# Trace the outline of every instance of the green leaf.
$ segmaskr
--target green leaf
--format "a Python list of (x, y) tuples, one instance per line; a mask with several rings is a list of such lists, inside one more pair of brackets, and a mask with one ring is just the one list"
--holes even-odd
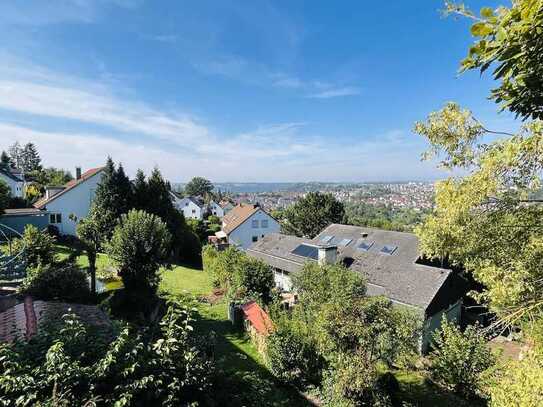
[(489, 18), (493, 16), (494, 14), (492, 8), (488, 7), (483, 7), (482, 9), (481, 7), (480, 13), (481, 17), (485, 18)]
[(471, 30), (472, 35), (481, 37), (484, 36), (491, 34), (493, 32), (493, 28), (489, 25), (483, 22), (479, 22), (472, 25)]

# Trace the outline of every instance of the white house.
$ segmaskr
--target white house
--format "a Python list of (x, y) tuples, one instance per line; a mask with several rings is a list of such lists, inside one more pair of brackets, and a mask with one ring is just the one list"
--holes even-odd
[(194, 219), (203, 220), (205, 214), (207, 210), (207, 207), (204, 202), (200, 198), (191, 196), (187, 197), (182, 197), (174, 192), (170, 191), (173, 201), (175, 207), (184, 214), (185, 219)]
[(208, 209), (210, 214), (218, 217), (222, 219), (224, 217), (225, 213), (223, 208), (217, 203), (212, 200), (213, 201), (210, 201), (208, 205)]
[(76, 170), (76, 179), (72, 180), (62, 187), (48, 188), (45, 196), (34, 204), (35, 208), (49, 211), (49, 224), (56, 226), (61, 234), (70, 235), (76, 235), (76, 221), (87, 216), (98, 184), (99, 184), (104, 167), (87, 170), (83, 175), (78, 167)]
[(223, 200), (219, 202), (219, 206), (222, 208), (224, 214), (223, 216), (227, 214), (229, 212), (234, 208), (234, 204), (232, 204), (232, 202), (228, 200)]
[(271, 233), (278, 233), (280, 230), (280, 224), (258, 205), (242, 204), (236, 206), (224, 216), (222, 224), (222, 231), (220, 233), (222, 237), (226, 237), (230, 244), (244, 250), (248, 248), (253, 244)]
[(12, 197), (23, 198), (24, 196), (24, 191), (25, 183), (23, 178), (20, 174), (13, 172), (8, 169), (0, 169), (0, 179), (6, 183), (10, 189), (11, 195)]

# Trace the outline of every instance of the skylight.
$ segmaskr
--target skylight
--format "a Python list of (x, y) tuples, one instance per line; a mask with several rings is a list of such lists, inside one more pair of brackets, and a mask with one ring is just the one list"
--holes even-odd
[(391, 255), (394, 253), (397, 248), (397, 246), (389, 245), (385, 245), (381, 250), (380, 252), (384, 254)]
[(345, 238), (343, 239), (339, 242), (340, 247), (341, 246), (345, 246), (349, 245), (352, 241), (353, 240), (349, 238)]
[(320, 240), (321, 242), (326, 244), (330, 242), (334, 237), (335, 236), (327, 235), (325, 236), (323, 236)]
[(301, 257), (309, 258), (315, 260), (319, 259), (318, 258), (318, 248), (314, 246), (310, 246), (305, 244), (300, 244), (302, 245), (297, 246), (291, 253)]
[(361, 250), (365, 251), (369, 251), (370, 248), (374, 245), (374, 241), (369, 242), (365, 241), (363, 242), (362, 242), (358, 245), (358, 249)]

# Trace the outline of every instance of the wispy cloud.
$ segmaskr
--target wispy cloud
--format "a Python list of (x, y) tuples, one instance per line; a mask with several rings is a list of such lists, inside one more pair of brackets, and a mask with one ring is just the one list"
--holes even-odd
[(340, 97), (351, 96), (355, 96), (360, 94), (360, 89), (356, 87), (350, 86), (344, 87), (333, 87), (307, 96), (308, 98), (323, 99), (327, 99)]
[[(409, 161), (410, 171), (402, 171), (405, 177), (422, 177), (432, 171), (432, 165), (418, 163), (418, 158), (421, 148), (401, 131), (391, 131), (377, 137), (343, 140), (333, 135), (312, 134), (309, 123), (301, 122), (290, 122), (261, 125), (243, 132), (226, 133), (182, 111), (168, 111), (138, 100), (134, 93), (111, 88), (111, 83), (92, 82), (22, 63), (18, 65), (6, 63), (0, 69), (0, 149), (4, 149), (15, 141), (25, 142), (32, 141), (38, 145), (45, 163), (71, 168), (76, 165), (93, 166), (103, 162), (108, 154), (122, 162), (132, 174), (139, 167), (148, 170), (158, 164), (166, 176), (175, 181), (186, 180), (195, 175), (203, 175), (217, 181), (236, 180), (242, 181), (363, 180), (384, 179), (398, 173), (398, 167)], [(313, 84), (323, 92), (331, 90), (322, 84)], [(133, 97), (122, 96), (131, 93)]]

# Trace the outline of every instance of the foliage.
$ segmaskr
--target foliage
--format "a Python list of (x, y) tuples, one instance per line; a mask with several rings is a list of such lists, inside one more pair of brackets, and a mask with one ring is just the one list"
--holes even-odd
[(218, 251), (211, 246), (205, 246), (202, 255), (203, 259), (204, 271), (210, 274), (213, 285), (224, 289), (230, 298), (239, 300), (246, 299), (258, 299), (266, 303), (270, 302), (272, 297), (271, 292), (274, 286), (274, 279), (272, 269), (262, 262), (248, 257), (243, 253), (234, 247), (229, 247), (223, 251)]
[(323, 305), (316, 322), (315, 326), (322, 354), (328, 354), (334, 352), (340, 352), (346, 355), (351, 354), (364, 355), (364, 359), (371, 363), (379, 361), (391, 366), (402, 356), (416, 354), (419, 345), (420, 333), (420, 319), (407, 309), (394, 306), (391, 301), (383, 297), (363, 297), (353, 301), (349, 301), (344, 303), (336, 302)]
[(166, 261), (171, 237), (164, 222), (157, 217), (142, 211), (132, 210), (128, 214), (122, 215), (119, 225), (115, 227), (112, 238), (107, 247), (108, 254), (117, 265), (127, 293), (135, 297), (144, 299), (149, 296), (155, 296), (160, 277), (158, 273), (159, 269)]
[(287, 234), (293, 234), (297, 236), (313, 238), (331, 223), (342, 223), (345, 213), (343, 204), (336, 200), (331, 193), (309, 192), (307, 195), (286, 209), (283, 214), (282, 231)]
[(43, 169), (35, 170), (26, 175), (35, 183), (41, 186), (61, 186), (74, 179), (70, 172), (65, 170), (52, 167), (48, 167)]
[(299, 312), (303, 312), (307, 321), (314, 321), (323, 304), (332, 303), (343, 304), (347, 304), (357, 298), (364, 296), (366, 291), (365, 282), (361, 275), (345, 268), (339, 265), (327, 265), (321, 266), (315, 263), (309, 262), (303, 266), (301, 271), (292, 275), (293, 291), (298, 293), (299, 297), (299, 303), (298, 307)]
[[(65, 315), (60, 331), (49, 333), (40, 333), (28, 343), (0, 344), (0, 367), (4, 373), (0, 379), (0, 400), (5, 406), (26, 405), (113, 405), (119, 406), (172, 405), (188, 405), (193, 402), (202, 401), (210, 388), (210, 377), (212, 366), (195, 345), (195, 339), (192, 333), (192, 310), (184, 304), (171, 304), (160, 324), (160, 329), (155, 337), (126, 326), (113, 341), (100, 341), (95, 333), (79, 321), (75, 315)], [(36, 343), (47, 343), (48, 338), (53, 338), (52, 344), (36, 355)], [(87, 351), (97, 353), (97, 357), (87, 358)], [(98, 352), (93, 348), (99, 343)]]
[(401, 208), (397, 209), (389, 206), (381, 205), (378, 206), (365, 203), (363, 200), (356, 202), (350, 202), (345, 205), (345, 224), (370, 227), (387, 230), (411, 232), (415, 226), (421, 223), (427, 214), (427, 210), (417, 210), (410, 208)]
[(330, 370), (325, 373), (322, 392), (325, 406), (334, 407), (379, 406), (391, 406), (388, 396), (381, 391), (378, 386), (378, 381), (379, 377), (376, 368), (376, 366), (360, 355), (353, 355), (340, 353), (334, 362)]
[(133, 184), (133, 206), (135, 209), (146, 210), (149, 206), (149, 202), (151, 197), (149, 195), (147, 183), (144, 172), (140, 169), (138, 169)]
[[(106, 165), (102, 173), (101, 179), (97, 186), (93, 202), (97, 209), (101, 213), (109, 219), (118, 219), (123, 214), (127, 213), (132, 207), (132, 201), (131, 184), (121, 165), (117, 169), (111, 157), (108, 157)], [(113, 221), (108, 228), (108, 237), (110, 237), (116, 224)]]
[(6, 170), (6, 169), (10, 169), (12, 166), (12, 162), (10, 157), (3, 149), (0, 155), (0, 168)]
[(73, 264), (50, 264), (44, 265), (40, 264), (35, 267), (27, 269), (27, 276), (23, 281), (19, 291), (23, 294), (30, 295), (35, 299), (48, 300), (59, 300), (78, 303), (87, 301), (90, 293), (86, 274)]
[(531, 352), (521, 360), (509, 360), (492, 375), (489, 378), (486, 389), (491, 400), (490, 407), (507, 407), (512, 406), (527, 407), (543, 405), (543, 363), (539, 355)]
[(214, 188), (213, 184), (208, 180), (202, 177), (194, 177), (185, 185), (184, 192), (185, 196), (197, 196), (208, 197), (212, 192)]
[(472, 35), (478, 39), (470, 48), (468, 56), (462, 61), (461, 67), (462, 71), (478, 69), (482, 74), (490, 67), (494, 67), (493, 76), (499, 85), (491, 91), (490, 98), (501, 105), (501, 109), (506, 109), (525, 119), (543, 119), (543, 103), (541, 97), (541, 90), (543, 86), (543, 62), (541, 58), (543, 51), (543, 43), (541, 39), (541, 28), (543, 24), (543, 2), (539, 0), (517, 0), (512, 2), (511, 8), (500, 7), (495, 10), (488, 7), (482, 8), (478, 17), (464, 6), (447, 2), (447, 12), (468, 17), (474, 21), (471, 30)]
[(41, 264), (46, 265), (54, 262), (54, 248), (55, 238), (46, 232), (44, 231), (40, 231), (35, 225), (27, 224), (21, 237), (14, 240), (12, 244), (12, 251), (16, 253), (22, 252), (23, 253), (22, 257), (26, 265), (30, 267), (35, 267)]
[(109, 218), (110, 212), (102, 213), (94, 203), (89, 210), (89, 213), (87, 217), (79, 221), (76, 228), (78, 237), (83, 244), (87, 253), (89, 264), (89, 272), (91, 280), (91, 292), (96, 295), (96, 261), (98, 253), (102, 248), (106, 242), (108, 232), (110, 224), (113, 222), (113, 219)]
[(9, 186), (2, 180), (0, 180), (0, 215), (3, 214), (4, 210), (8, 207), (10, 199), (11, 193)]
[(481, 375), (495, 363), (494, 357), (486, 343), (486, 339), (476, 326), (468, 326), (463, 333), (455, 324), (449, 322), (443, 317), (440, 330), (434, 334), (435, 348), (430, 357), (431, 361), (430, 374), (435, 381), (448, 388), (466, 397), (474, 397), (480, 393)]

